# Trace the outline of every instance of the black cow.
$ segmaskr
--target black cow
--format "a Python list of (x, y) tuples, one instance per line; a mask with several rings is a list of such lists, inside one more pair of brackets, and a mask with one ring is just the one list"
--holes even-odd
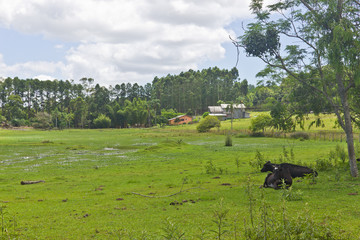
[(274, 164), (269, 161), (267, 162), (266, 162), (261, 170), (261, 172), (265, 172), (269, 171), (273, 172), (276, 167), (280, 168), (284, 168), (289, 169), (290, 173), (292, 178), (301, 177), (303, 177), (308, 174), (315, 174), (315, 178), (318, 174), (318, 173), (310, 168), (303, 166), (296, 165), (288, 163)]
[(285, 183), (286, 188), (290, 187), (292, 184), (292, 178), (290, 172), (291, 171), (287, 168), (284, 168), (280, 166), (275, 166), (273, 172), (268, 174), (263, 185), (264, 188), (270, 188), (279, 189), (281, 188), (283, 183)]

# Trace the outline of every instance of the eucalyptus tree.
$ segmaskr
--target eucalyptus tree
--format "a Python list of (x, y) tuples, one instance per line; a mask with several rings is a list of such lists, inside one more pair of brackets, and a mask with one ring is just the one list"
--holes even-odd
[[(359, 1), (355, 0), (278, 0), (273, 4), (264, 7), (263, 0), (252, 0), (250, 7), (256, 17), (256, 22), (249, 24), (246, 29), (245, 33), (234, 43), (243, 48), (248, 56), (258, 57), (267, 64), (270, 68), (275, 69), (294, 80), (306, 86), (315, 94), (321, 95), (330, 103), (339, 123), (346, 135), (351, 175), (354, 177), (358, 176), (353, 137), (352, 121), (356, 119), (351, 114), (351, 108), (349, 100), (349, 93), (360, 84), (360, 35), (359, 31), (360, 21), (359, 11), (360, 7)], [(297, 44), (289, 44), (282, 48), (280, 42), (280, 36), (292, 40)], [(330, 67), (330, 71), (324, 70)]]
[(83, 89), (85, 92), (85, 97), (87, 97), (93, 92), (94, 88), (93, 83), (94, 85), (94, 79), (92, 78), (84, 78), (86, 77), (80, 79), (81, 84), (82, 82)]
[[(83, 99), (83, 98), (79, 96), (75, 99), (70, 100), (71, 112), (72, 113), (71, 117), (74, 122), (74, 126), (84, 128), (87, 117), (87, 107), (86, 103)], [(69, 118), (70, 120), (70, 115)]]
[(121, 103), (124, 103), (125, 99), (127, 94), (126, 87), (125, 83), (122, 83), (120, 86), (120, 95)]
[(156, 127), (157, 123), (157, 113), (159, 112), (161, 115), (161, 111), (160, 106), (161, 106), (160, 101), (159, 99), (153, 99), (148, 102), (149, 107), (153, 110), (154, 116), (154, 123)]

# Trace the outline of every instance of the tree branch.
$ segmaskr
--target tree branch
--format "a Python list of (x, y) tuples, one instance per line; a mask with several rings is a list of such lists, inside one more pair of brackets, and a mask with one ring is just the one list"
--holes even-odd
[(307, 9), (316, 15), (317, 15), (317, 12), (304, 0), (300, 0)]

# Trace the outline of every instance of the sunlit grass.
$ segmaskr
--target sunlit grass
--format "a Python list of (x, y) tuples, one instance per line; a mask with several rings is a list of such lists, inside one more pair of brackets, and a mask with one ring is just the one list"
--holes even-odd
[[(147, 129), (71, 130), (56, 131), (12, 130), (0, 130), (0, 157), (1, 161), (0, 176), (0, 200), (6, 211), (5, 222), (10, 226), (16, 221), (15, 231), (9, 227), (9, 233), (20, 239), (114, 239), (146, 236), (150, 239), (161, 239), (165, 222), (169, 218), (184, 230), (189, 240), (205, 229), (208, 234), (208, 239), (213, 239), (213, 214), (221, 199), (230, 212), (227, 221), (242, 232), (244, 218), (248, 218), (248, 199), (245, 191), (246, 181), (250, 177), (255, 192), (258, 196), (266, 174), (251, 168), (248, 162), (254, 159), (256, 150), (261, 152), (266, 160), (279, 161), (284, 149), (293, 149), (296, 161), (300, 161), (304, 164), (314, 166), (317, 159), (327, 159), (330, 151), (338, 145), (345, 147), (345, 142), (319, 141), (310, 140), (304, 141), (276, 138), (266, 138), (232, 137), (233, 147), (225, 147), (224, 130), (230, 129), (230, 121), (224, 121), (220, 130), (214, 129), (209, 133), (201, 134), (196, 132), (195, 125)], [(358, 236), (360, 231), (353, 223), (358, 220), (357, 207), (360, 202), (357, 195), (348, 195), (360, 191), (360, 183), (358, 179), (351, 179), (347, 165), (340, 165), (340, 180), (334, 171), (319, 172), (317, 184), (312, 185), (306, 180), (294, 182), (293, 189), (303, 191), (303, 201), (288, 202), (289, 214), (299, 214), (306, 204), (313, 214), (315, 220), (340, 227), (353, 236)], [(265, 193), (269, 203), (278, 210), (282, 192), (266, 188)], [(245, 129), (250, 120), (234, 120), (234, 129)], [(45, 180), (44, 184), (20, 185), (21, 180)], [(216, 170), (210, 174), (205, 173), (211, 161)], [(226, 239), (233, 239), (229, 234)], [(175, 202), (183, 204), (170, 205)]]

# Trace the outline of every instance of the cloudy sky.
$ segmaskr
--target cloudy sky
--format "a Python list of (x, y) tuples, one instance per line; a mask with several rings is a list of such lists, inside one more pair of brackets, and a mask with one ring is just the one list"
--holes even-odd
[[(217, 66), (221, 68), (231, 69), (236, 64), (236, 50), (229, 39), (229, 35), (235, 37), (242, 32), (242, 22), (247, 23), (251, 18), (249, 7), (249, 0), (63, 0), (0, 0), (0, 76), (7, 77), (50, 79), (72, 79), (76, 81), (83, 77), (93, 77), (96, 83), (103, 85), (113, 85), (125, 82), (144, 84), (152, 81), (155, 76), (161, 77), (169, 74), (176, 74), (190, 69), (197, 70)], [(247, 58), (242, 53), (238, 67), (241, 79), (247, 79), (252, 85), (256, 83), (255, 74), (264, 67), (258, 59)]]

